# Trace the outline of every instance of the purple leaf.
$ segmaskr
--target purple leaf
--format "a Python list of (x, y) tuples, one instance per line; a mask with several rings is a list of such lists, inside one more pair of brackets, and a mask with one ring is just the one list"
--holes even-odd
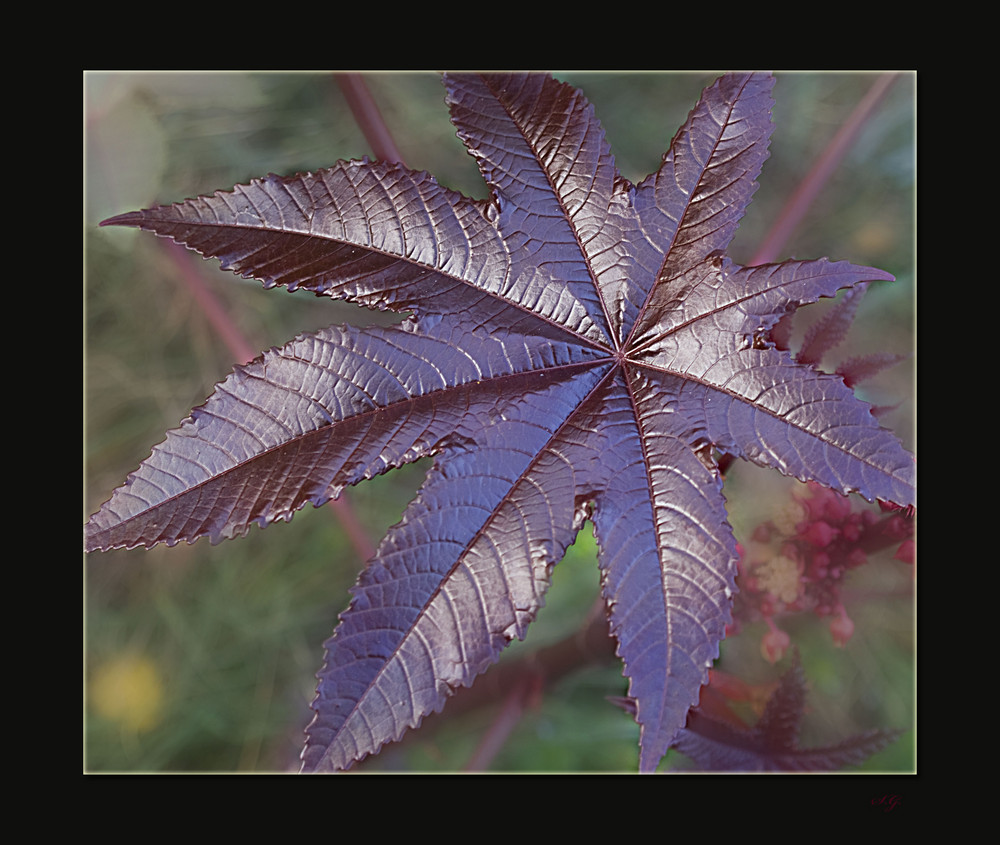
[(488, 201), (472, 201), (401, 165), (360, 161), (286, 178), (271, 176), (216, 194), (114, 217), (105, 224), (139, 227), (184, 244), (242, 276), (381, 309), (412, 312), (398, 328), (331, 328), (301, 337), (238, 368), (139, 467), (88, 522), (86, 546), (92, 550), (233, 537), (328, 500), (350, 485), (430, 454), (435, 460), (422, 489), (364, 569), (327, 647), (302, 760), (305, 772), (343, 769), (398, 738), (488, 667), (512, 639), (521, 638), (542, 605), (551, 572), (588, 516), (595, 524), (604, 597), (641, 729), (640, 769), (652, 771), (684, 725), (731, 618), (737, 557), (713, 448), (843, 492), (909, 505), (915, 500), (913, 459), (837, 376), (824, 374), (770, 343), (771, 329), (798, 306), (864, 283), (893, 278), (883, 271), (823, 259), (741, 268), (725, 255), (767, 156), (773, 79), (765, 74), (727, 75), (706, 91), (655, 172), (635, 187), (619, 175), (601, 126), (580, 91), (542, 75), (447, 75), (445, 82), (452, 119), (491, 191)]
[(858, 286), (847, 291), (839, 304), (809, 328), (806, 333), (802, 345), (796, 357), (797, 362), (818, 366), (826, 353), (843, 341), (853, 321), (864, 294), (864, 286)]
[(777, 688), (768, 700), (764, 712), (754, 727), (742, 730), (695, 709), (689, 713), (687, 725), (678, 736), (675, 747), (698, 764), (700, 769), (708, 771), (801, 772), (835, 771), (844, 767), (858, 765), (899, 738), (901, 732), (894, 730), (869, 730), (830, 746), (804, 749), (799, 747), (798, 734), (806, 700), (806, 681), (797, 652), (794, 663), (782, 677)]

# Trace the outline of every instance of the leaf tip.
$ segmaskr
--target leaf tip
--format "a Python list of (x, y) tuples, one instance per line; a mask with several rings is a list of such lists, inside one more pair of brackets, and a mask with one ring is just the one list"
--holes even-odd
[(882, 270), (872, 269), (873, 276), (874, 277), (865, 281), (877, 281), (896, 282), (896, 277), (892, 274)]
[(111, 226), (138, 226), (141, 219), (141, 212), (129, 212), (122, 214), (113, 216), (102, 221), (98, 224), (100, 227)]

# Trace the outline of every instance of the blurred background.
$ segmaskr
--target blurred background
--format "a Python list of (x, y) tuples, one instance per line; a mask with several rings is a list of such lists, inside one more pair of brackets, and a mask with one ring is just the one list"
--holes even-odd
[[(300, 292), (269, 291), (144, 232), (96, 226), (111, 215), (225, 189), (271, 172), (288, 175), (371, 153), (332, 75), (305, 73), (89, 73), (85, 74), (85, 521), (232, 367), (235, 354), (212, 325), (188, 281), (194, 273), (256, 353), (332, 323), (372, 324), (400, 319)], [(428, 466), (423, 461), (348, 491), (347, 512), (312, 508), (239, 540), (96, 554), (85, 560), (85, 766), (88, 771), (296, 771), (322, 651), (367, 554), (412, 499)], [(778, 257), (846, 259), (890, 271), (898, 281), (871, 286), (848, 341), (823, 365), (832, 371), (840, 358), (881, 351), (914, 352), (915, 286), (915, 75), (901, 74)], [(502, 688), (489, 704), (448, 709), (363, 766), (373, 771), (456, 771), (483, 759), (496, 771), (636, 771), (638, 727), (606, 697), (626, 694), (620, 663), (610, 655), (596, 657), (529, 695), (497, 749), (484, 758), (475, 756), (505, 717)], [(864, 765), (867, 771), (907, 772), (915, 767), (913, 567), (892, 560), (890, 552), (852, 574), (850, 583), (855, 635), (844, 649), (833, 646), (825, 621), (803, 616), (785, 626), (802, 652), (810, 693), (802, 745), (832, 744), (862, 730), (889, 726), (906, 731), (900, 740)], [(875, 82), (870, 74), (777, 74), (771, 154), (730, 255), (745, 264), (818, 156)], [(635, 182), (657, 169), (671, 139), (716, 73), (573, 74), (555, 76), (582, 88), (596, 108), (623, 176)], [(365, 78), (407, 164), (472, 197), (487, 196), (475, 164), (453, 132), (436, 73), (375, 73)], [(595, 549), (588, 525), (555, 572), (547, 603), (525, 641), (509, 647), (501, 664), (561, 642), (588, 621), (599, 591)], [(726, 476), (731, 522), (741, 540), (799, 485), (739, 461)], [(914, 449), (915, 362), (912, 358), (864, 384), (860, 394), (875, 405), (895, 406), (881, 420)], [(761, 658), (760, 631), (752, 627), (723, 643), (719, 667), (754, 684), (775, 680), (786, 667)], [(802, 311), (802, 328), (828, 307), (822, 302)]]

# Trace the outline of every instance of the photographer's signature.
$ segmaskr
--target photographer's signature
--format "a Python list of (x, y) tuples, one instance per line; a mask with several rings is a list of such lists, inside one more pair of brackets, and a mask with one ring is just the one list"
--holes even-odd
[(881, 796), (872, 798), (871, 803), (873, 807), (882, 809), (885, 812), (890, 812), (898, 808), (901, 804), (901, 796), (894, 794), (886, 794)]

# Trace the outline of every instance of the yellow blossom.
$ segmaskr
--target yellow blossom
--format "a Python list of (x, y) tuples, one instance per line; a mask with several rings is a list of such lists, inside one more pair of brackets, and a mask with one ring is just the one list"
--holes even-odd
[(141, 656), (122, 655), (101, 666), (96, 672), (90, 685), (89, 696), (95, 711), (106, 718), (119, 722), (125, 727), (139, 732), (149, 730), (158, 724), (163, 703), (163, 686), (160, 673), (152, 660)]
[(779, 533), (787, 537), (796, 535), (796, 526), (808, 517), (808, 511), (805, 505), (793, 498), (783, 505), (773, 517), (772, 521)]
[(760, 587), (786, 603), (791, 603), (798, 598), (801, 585), (799, 568), (795, 560), (783, 555), (779, 555), (757, 565), (754, 574)]

